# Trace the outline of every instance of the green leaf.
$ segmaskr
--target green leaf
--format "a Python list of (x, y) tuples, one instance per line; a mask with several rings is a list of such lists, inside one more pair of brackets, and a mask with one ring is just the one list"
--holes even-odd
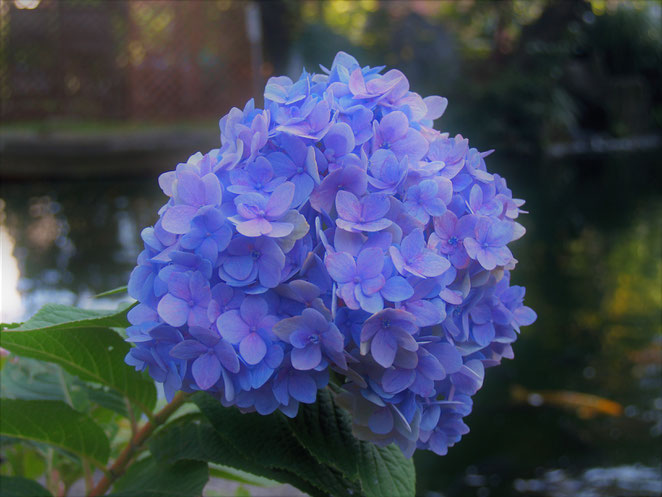
[[(151, 452), (162, 464), (170, 464), (183, 459), (199, 460), (231, 467), (254, 475), (258, 475), (273, 481), (289, 483), (311, 495), (323, 495), (315, 488), (302, 479), (288, 471), (270, 468), (261, 464), (261, 458), (249, 459), (218, 432), (206, 421), (199, 423), (182, 423), (176, 420), (153, 437), (149, 447)], [(256, 484), (252, 480), (245, 483)]]
[(159, 465), (153, 457), (149, 457), (133, 464), (124, 475), (116, 482), (110, 495), (116, 497), (196, 497), (202, 494), (203, 489), (209, 478), (207, 464), (199, 461), (186, 460), (180, 461), (172, 465)]
[(303, 446), (315, 456), (317, 460), (324, 464), (330, 465), (343, 473), (345, 477), (353, 481), (358, 481), (359, 477), (358, 463), (359, 441), (352, 435), (351, 426), (351, 416), (346, 410), (336, 405), (331, 392), (325, 389), (318, 391), (317, 401), (313, 404), (301, 404), (297, 416), (293, 419), (288, 420), (291, 428), (296, 437)]
[[(233, 408), (225, 408), (214, 398), (206, 394), (196, 394), (193, 399), (221, 437), (246, 459), (258, 461), (264, 467), (292, 473), (318, 490), (314, 495), (329, 494), (336, 496), (347, 495), (356, 495), (358, 488), (338, 471), (328, 465), (322, 464), (305, 449), (296, 439), (283, 415), (278, 413), (268, 416), (262, 416), (256, 413), (244, 414)], [(309, 491), (293, 481), (279, 480), (290, 483), (305, 491)], [(248, 468), (248, 471), (268, 477), (267, 475)]]
[(145, 379), (123, 361), (130, 347), (118, 334), (107, 328), (79, 328), (63, 329), (55, 328), (37, 329), (26, 331), (11, 330), (0, 333), (0, 345), (18, 355), (55, 363), (61, 366), (68, 372), (77, 376), (83, 380), (97, 383), (108, 386), (125, 396), (146, 412), (151, 412), (156, 402), (156, 390), (153, 383)]
[(0, 495), (4, 497), (52, 497), (52, 494), (36, 482), (26, 478), (4, 476), (0, 475)]
[(130, 325), (126, 318), (126, 313), (136, 303), (120, 304), (118, 309), (113, 311), (93, 310), (89, 310), (57, 304), (47, 304), (40, 309), (36, 314), (16, 328), (10, 328), (14, 331), (67, 329), (83, 327), (88, 328), (97, 328), (95, 327), (108, 328), (115, 327), (124, 328)]
[(100, 298), (122, 294), (127, 293), (129, 287), (125, 286), (121, 286), (98, 294), (93, 297), (96, 298)]
[(77, 410), (87, 412), (93, 403), (110, 410), (124, 417), (129, 417), (123, 395), (107, 387), (97, 386), (84, 382), (65, 371), (58, 365), (24, 357), (20, 357), (15, 361), (10, 362), (0, 373), (0, 397), (13, 399), (36, 400), (59, 400), (71, 405)]
[(2, 415), (0, 419), (0, 435), (35, 441), (58, 447), (90, 460), (98, 466), (103, 466), (108, 460), (110, 449), (108, 440), (102, 429), (87, 416), (73, 409), (61, 401), (28, 400), (0, 399), (0, 406)]
[(359, 470), (363, 492), (369, 497), (380, 497), (388, 495), (394, 497), (413, 497), (415, 493), (415, 471), (412, 458), (407, 459), (396, 445), (391, 445), (384, 447), (380, 447), (368, 442), (361, 442), (359, 456)]

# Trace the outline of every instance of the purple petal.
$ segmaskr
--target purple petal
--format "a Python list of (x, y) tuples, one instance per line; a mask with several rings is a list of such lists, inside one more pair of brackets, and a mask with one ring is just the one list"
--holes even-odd
[(325, 265), (331, 277), (338, 283), (345, 283), (353, 280), (357, 272), (356, 263), (350, 255), (344, 252), (329, 253), (325, 259)]
[(271, 218), (276, 219), (283, 215), (291, 206), (295, 191), (295, 185), (289, 181), (278, 186), (272, 193), (266, 205), (266, 213)]
[(384, 194), (370, 194), (364, 198), (362, 202), (361, 213), (365, 220), (364, 222), (380, 220), (386, 215), (390, 208), (390, 204), (389, 197)]
[(209, 351), (209, 352), (201, 356), (192, 363), (192, 375), (200, 389), (206, 390), (212, 387), (220, 379), (221, 373), (221, 366), (219, 361), (213, 352)]
[(176, 196), (178, 199), (186, 204), (193, 206), (199, 206), (204, 203), (205, 195), (205, 190), (204, 185), (199, 176), (192, 172), (182, 171), (177, 173), (177, 182), (175, 187), (176, 191)]
[(301, 374), (292, 375), (289, 380), (289, 392), (294, 399), (304, 403), (313, 403), (316, 397), (317, 385), (313, 379), (308, 374), (300, 373)]
[(174, 206), (169, 206), (162, 218), (162, 227), (167, 231), (174, 234), (182, 234), (187, 233), (190, 228), (190, 224), (197, 212), (198, 208), (187, 205), (176, 205)]
[(379, 132), (383, 141), (392, 144), (406, 136), (409, 126), (408, 120), (405, 114), (400, 111), (395, 111), (385, 116), (379, 124)]
[(164, 321), (172, 326), (178, 327), (184, 325), (187, 321), (190, 308), (187, 302), (178, 298), (177, 298), (170, 294), (166, 294), (160, 301), (157, 308), (158, 314)]
[(265, 234), (269, 234), (273, 229), (271, 224), (266, 219), (262, 218), (255, 218), (248, 221), (239, 222), (236, 227), (238, 232), (245, 236), (252, 237), (257, 237)]
[(294, 368), (298, 370), (309, 370), (318, 366), (321, 361), (321, 349), (319, 345), (314, 344), (304, 348), (293, 348), (291, 354), (291, 361)]
[(217, 321), (217, 327), (223, 338), (234, 344), (238, 343), (249, 333), (249, 327), (242, 319), (238, 310), (231, 310), (222, 314)]
[(396, 345), (394, 341), (387, 332), (381, 330), (377, 332), (373, 338), (370, 349), (374, 360), (384, 368), (389, 368), (393, 363), (397, 349)]
[(260, 362), (266, 354), (267, 348), (265, 343), (261, 336), (257, 333), (249, 333), (246, 337), (241, 340), (239, 348), (241, 355), (249, 365), (254, 365)]
[(389, 433), (393, 430), (394, 424), (393, 416), (389, 408), (382, 408), (373, 413), (370, 417), (368, 423), (370, 430), (374, 433), (380, 435), (384, 435)]
[(199, 342), (195, 340), (184, 340), (173, 347), (170, 351), (170, 355), (175, 358), (187, 360), (192, 359), (204, 354), (208, 351), (208, 347), (204, 346)]
[(362, 207), (360, 202), (356, 196), (352, 193), (347, 191), (342, 190), (337, 193), (335, 200), (336, 209), (340, 217), (346, 220), (355, 222), (359, 220), (362, 214)]
[(385, 284), (381, 291), (382, 296), (387, 300), (391, 302), (400, 302), (410, 298), (414, 293), (412, 286), (408, 283), (406, 279), (400, 276), (395, 276), (386, 280)]
[(381, 383), (385, 391), (389, 393), (397, 393), (407, 388), (413, 382), (415, 374), (415, 370), (399, 369), (389, 369), (384, 372)]

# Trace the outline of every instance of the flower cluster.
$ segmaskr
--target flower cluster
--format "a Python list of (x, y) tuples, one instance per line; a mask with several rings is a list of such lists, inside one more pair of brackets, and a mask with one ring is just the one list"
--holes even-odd
[(225, 405), (266, 415), (278, 409), (293, 418), (300, 403), (314, 403), (318, 389), (326, 387), (332, 374), (338, 402), (352, 413), (355, 436), (383, 445), (395, 442), (408, 457), (419, 447), (443, 454), (469, 430), (462, 420), (472, 409), (471, 397), (483, 384), (484, 369), (512, 356), (512, 347), (521, 326), (533, 323), (536, 314), (523, 304), (524, 288), (510, 285), (510, 272), (517, 263), (507, 245), (526, 232), (516, 221), (524, 201), (512, 197), (504, 179), (486, 171), (485, 153), (470, 147), (467, 139), (433, 130), (432, 122), (443, 114), (448, 101), (438, 96), (423, 98), (410, 90), (408, 81), (400, 71), (360, 66), (354, 58), (342, 51), (322, 74), (303, 73), (297, 82), (287, 77), (270, 78), (265, 89), (265, 109), (256, 109), (252, 100), (242, 109), (234, 108), (220, 120), (221, 148), (194, 155), (158, 180), (168, 198), (155, 225), (141, 232), (145, 247), (129, 280), (129, 294), (140, 302), (129, 313), (128, 339), (135, 344), (125, 360), (163, 384), (168, 399), (177, 391), (207, 391)]

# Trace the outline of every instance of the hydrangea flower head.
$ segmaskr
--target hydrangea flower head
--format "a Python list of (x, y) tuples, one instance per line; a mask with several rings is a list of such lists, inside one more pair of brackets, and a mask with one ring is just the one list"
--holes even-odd
[(128, 340), (134, 343), (125, 361), (163, 384), (168, 400), (178, 391), (207, 391), (225, 405), (266, 415), (278, 410), (294, 418), (301, 403), (315, 403), (318, 389), (327, 387), (333, 369), (338, 403), (351, 412), (355, 436), (383, 446), (395, 442), (408, 457), (419, 447), (442, 455), (469, 430), (462, 419), (472, 411), (472, 397), (483, 384), (485, 369), (513, 357), (512, 346), (522, 327), (535, 322), (535, 312), (523, 304), (524, 288), (510, 285), (510, 274), (517, 262), (508, 245), (526, 232), (517, 220), (524, 202), (513, 197), (503, 178), (486, 170), (485, 154), (469, 146), (468, 139), (435, 130), (432, 122), (442, 116), (448, 100), (417, 95), (402, 72), (362, 66), (351, 56), (340, 51), (331, 66), (321, 74), (303, 73), (297, 81), (284, 76), (269, 79), (265, 89), (265, 109), (257, 109), (252, 99), (242, 109), (234, 108), (220, 120), (220, 148), (194, 155), (158, 180), (168, 198), (155, 225), (142, 231), (144, 249), (129, 280), (129, 294), (140, 302), (129, 314)]

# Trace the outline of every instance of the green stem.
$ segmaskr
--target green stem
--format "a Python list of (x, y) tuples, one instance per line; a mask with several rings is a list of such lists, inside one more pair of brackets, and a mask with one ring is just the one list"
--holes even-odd
[(95, 497), (103, 495), (111, 486), (126, 470), (133, 460), (138, 451), (160, 425), (166, 422), (169, 417), (187, 400), (188, 395), (180, 391), (170, 403), (165, 406), (139, 429), (124, 448), (118, 457), (95, 487), (89, 492), (88, 497)]

